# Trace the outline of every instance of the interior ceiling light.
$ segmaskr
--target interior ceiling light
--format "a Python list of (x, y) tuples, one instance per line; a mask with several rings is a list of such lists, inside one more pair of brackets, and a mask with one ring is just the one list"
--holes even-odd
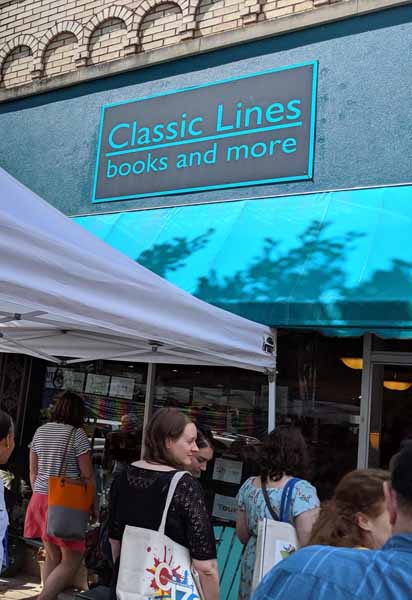
[(412, 387), (412, 382), (406, 382), (395, 380), (386, 380), (383, 382), (383, 386), (388, 389), (394, 391), (405, 391), (411, 387)]
[(343, 357), (339, 359), (343, 362), (343, 364), (346, 366), (352, 369), (354, 369), (359, 370), (363, 368), (363, 360), (362, 358), (350, 357)]

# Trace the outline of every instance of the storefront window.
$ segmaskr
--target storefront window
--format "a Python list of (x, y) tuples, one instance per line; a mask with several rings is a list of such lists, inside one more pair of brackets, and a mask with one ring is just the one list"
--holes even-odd
[(264, 374), (234, 368), (185, 366), (177, 365), (158, 365), (157, 370), (155, 394), (155, 407), (168, 406), (175, 406), (187, 412), (201, 426), (211, 430), (225, 443), (260, 440), (267, 430), (268, 401), (267, 396), (267, 379)]
[(211, 432), (215, 447), (214, 457), (201, 477), (215, 523), (234, 523), (237, 509), (236, 495), (242, 482), (249, 476), (257, 472), (255, 461), (256, 448), (267, 432), (268, 414), (268, 395), (267, 378), (264, 374), (235, 368), (182, 366), (178, 365), (158, 365), (155, 392), (155, 408), (166, 406), (175, 406), (188, 413), (200, 427)]
[[(47, 420), (52, 406), (57, 394), (65, 390), (70, 390), (82, 394), (88, 415), (85, 428), (92, 446), (94, 462), (112, 468), (113, 459), (105, 455), (105, 444), (108, 433), (118, 430), (121, 424), (121, 419), (126, 415), (132, 415), (137, 432), (142, 429), (147, 375), (147, 365), (143, 364), (109, 361), (95, 361), (63, 367), (49, 366), (46, 369), (42, 400), (42, 420)], [(136, 441), (136, 448), (132, 449), (134, 459), (139, 458), (140, 448)]]
[(147, 370), (147, 364), (132, 364), (110, 361), (93, 361), (95, 362), (81, 363), (65, 367), (47, 366), (42, 401), (43, 410), (47, 411), (52, 403), (57, 393), (66, 390), (77, 392), (83, 395), (89, 417), (93, 420), (106, 421), (118, 426), (122, 415), (131, 412), (143, 418)]
[(312, 466), (311, 480), (317, 488), (321, 499), (329, 497), (333, 492), (335, 485), (344, 473), (356, 467), (357, 462), (362, 364), (353, 359), (362, 358), (362, 338), (332, 338), (313, 333), (295, 333), (288, 331), (278, 331), (278, 349), (276, 417), (276, 423), (293, 423), (300, 427), (307, 441), (310, 450)]
[[(361, 370), (355, 359), (362, 357), (362, 338), (326, 338), (319, 334), (279, 331), (277, 358), (276, 424), (291, 423), (298, 425), (307, 439), (312, 461), (312, 480), (322, 498), (330, 496), (339, 478), (347, 471), (356, 467), (358, 438), (361, 379)], [(235, 517), (237, 492), (243, 480), (257, 472), (256, 450), (268, 429), (268, 384), (266, 374), (234, 368), (157, 364), (154, 397), (154, 409), (164, 406), (174, 406), (188, 413), (199, 426), (212, 434), (216, 453), (202, 477), (215, 519), (233, 522)], [(138, 429), (142, 429), (146, 387), (147, 365), (112, 361), (96, 361), (64, 367), (48, 366), (46, 370), (42, 404), (45, 419), (57, 392), (67, 389), (83, 393), (89, 417), (88, 429), (97, 462), (103, 457), (104, 441), (108, 432), (118, 429), (123, 415), (133, 414)]]
[(412, 353), (412, 340), (402, 339), (389, 339), (383, 338), (373, 335), (372, 338), (372, 351), (401, 352)]
[[(211, 510), (216, 522), (234, 523), (237, 505), (236, 495), (242, 482), (249, 476), (258, 472), (255, 460), (256, 448), (267, 432), (268, 414), (268, 392), (267, 377), (262, 373), (234, 368), (178, 365), (156, 365), (156, 376), (154, 394), (154, 410), (164, 406), (174, 406), (188, 413), (198, 426), (213, 435), (214, 456), (201, 476)], [(89, 416), (86, 428), (93, 443), (95, 462), (99, 463), (103, 459), (105, 439), (108, 433), (119, 428), (122, 416), (129, 413), (136, 418), (137, 428), (142, 429), (148, 364), (132, 364), (110, 361), (97, 361), (64, 367), (47, 366), (42, 401), (44, 420), (48, 415), (52, 404), (58, 392), (68, 389), (83, 394)]]

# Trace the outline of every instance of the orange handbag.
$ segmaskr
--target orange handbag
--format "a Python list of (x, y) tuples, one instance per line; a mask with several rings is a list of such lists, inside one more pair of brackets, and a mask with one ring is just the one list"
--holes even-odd
[(48, 480), (48, 506), (47, 529), (48, 535), (66, 540), (83, 540), (85, 536), (91, 508), (93, 504), (95, 493), (95, 486), (81, 478), (75, 479), (66, 477), (66, 472), (67, 468), (66, 459), (67, 453), (76, 431), (74, 426), (69, 435), (58, 476), (50, 476)]

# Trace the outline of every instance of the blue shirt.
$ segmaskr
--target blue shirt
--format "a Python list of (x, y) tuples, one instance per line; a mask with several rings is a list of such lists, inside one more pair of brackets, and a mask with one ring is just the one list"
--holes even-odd
[(313, 546), (305, 548), (279, 563), (267, 574), (256, 590), (252, 600), (412, 600), (412, 534), (394, 535), (380, 550), (370, 550), (339, 548), (327, 546)]
[(8, 523), (8, 517), (6, 509), (5, 501), (4, 496), (4, 486), (2, 478), (0, 476), (0, 572), (1, 574), (3, 564), (4, 556), (5, 543), (5, 539)]

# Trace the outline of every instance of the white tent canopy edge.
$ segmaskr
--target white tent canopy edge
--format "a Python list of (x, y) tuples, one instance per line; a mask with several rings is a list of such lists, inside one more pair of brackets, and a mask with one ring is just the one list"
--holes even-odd
[(269, 328), (203, 302), (171, 284), (104, 243), (59, 212), (0, 168), (0, 266), (0, 352), (26, 353), (59, 363), (99, 359), (113, 359), (154, 363), (227, 365), (274, 373), (276, 359), (273, 347), (274, 332)]

